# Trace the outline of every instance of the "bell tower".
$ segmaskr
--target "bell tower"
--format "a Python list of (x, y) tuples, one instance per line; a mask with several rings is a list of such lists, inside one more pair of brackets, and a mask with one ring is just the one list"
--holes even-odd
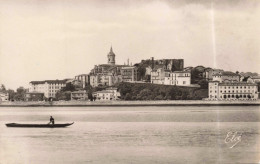
[(115, 55), (113, 51), (112, 46), (111, 47), (110, 51), (107, 56), (108, 60), (108, 64), (115, 65)]

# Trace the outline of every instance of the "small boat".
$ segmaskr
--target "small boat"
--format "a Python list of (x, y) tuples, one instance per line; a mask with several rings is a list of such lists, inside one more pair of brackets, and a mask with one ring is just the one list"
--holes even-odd
[(29, 128), (60, 128), (69, 126), (75, 123), (73, 122), (74, 123), (59, 124), (25, 124), (11, 123), (7, 123), (6, 126), (9, 127), (14, 127)]

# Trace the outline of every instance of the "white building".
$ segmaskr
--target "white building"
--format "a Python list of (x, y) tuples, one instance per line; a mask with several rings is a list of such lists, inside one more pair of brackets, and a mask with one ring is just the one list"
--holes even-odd
[(67, 86), (66, 85), (67, 80), (47, 80), (43, 81), (32, 81), (29, 83), (30, 87), (29, 88), (29, 92), (35, 92), (44, 93), (44, 95), (46, 98), (50, 98), (50, 97), (54, 98), (56, 93), (63, 87)]
[(0, 102), (3, 101), (9, 101), (9, 94), (6, 92), (0, 92)]
[(173, 71), (175, 72), (171, 72), (169, 77), (165, 77), (165, 79), (163, 80), (165, 80), (164, 84), (167, 85), (185, 86), (190, 86), (191, 82), (191, 73), (188, 71)]
[(257, 100), (258, 98), (258, 88), (257, 84), (253, 83), (239, 82), (224, 82), (222, 83), (218, 81), (213, 81), (209, 82), (209, 95), (208, 99), (211, 100)]
[(98, 91), (93, 93), (93, 97), (96, 97), (96, 100), (106, 100), (104, 101), (113, 100), (118, 100), (120, 97), (120, 92), (117, 91), (117, 88), (107, 88), (106, 90)]

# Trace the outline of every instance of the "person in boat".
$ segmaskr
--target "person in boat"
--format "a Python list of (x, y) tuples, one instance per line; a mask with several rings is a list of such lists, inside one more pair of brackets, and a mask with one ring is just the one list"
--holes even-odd
[(50, 115), (50, 120), (49, 125), (50, 123), (54, 125), (55, 122), (53, 117), (51, 116)]

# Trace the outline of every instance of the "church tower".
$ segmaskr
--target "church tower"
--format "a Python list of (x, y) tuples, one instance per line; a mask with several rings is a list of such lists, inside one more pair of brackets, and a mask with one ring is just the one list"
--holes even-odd
[(115, 55), (113, 51), (112, 46), (111, 47), (110, 51), (107, 56), (108, 60), (108, 64), (115, 65)]

